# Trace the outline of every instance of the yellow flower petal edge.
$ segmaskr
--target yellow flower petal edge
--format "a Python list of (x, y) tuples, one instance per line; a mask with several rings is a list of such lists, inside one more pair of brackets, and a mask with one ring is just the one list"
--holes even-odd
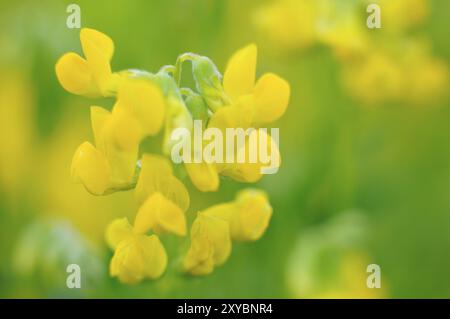
[(107, 95), (108, 87), (112, 78), (112, 74), (110, 65), (110, 61), (114, 52), (114, 45), (112, 40), (106, 35), (96, 30), (88, 28), (83, 28), (80, 32), (80, 42), (88, 64), (96, 83), (103, 95)]
[(103, 155), (109, 163), (111, 178), (107, 189), (120, 189), (128, 185), (132, 184), (135, 173), (139, 146), (141, 140), (142, 134), (135, 131), (136, 126), (133, 126), (133, 117), (114, 108), (112, 113), (107, 110), (94, 105), (91, 109), (91, 123), (97, 148)]
[(234, 53), (230, 59), (226, 68), (223, 79), (223, 84), (225, 92), (233, 99), (234, 99), (242, 95), (249, 94), (252, 92), (254, 86), (255, 80), (257, 57), (257, 46), (254, 44), (250, 44)]
[(253, 120), (256, 126), (260, 126), (263, 124), (270, 123), (280, 118), (285, 112), (289, 103), (290, 93), (290, 87), (288, 82), (273, 73), (269, 73), (262, 76), (257, 82), (254, 90), (255, 106), (254, 118)]
[(179, 236), (185, 236), (187, 231), (186, 228), (186, 220), (184, 212), (180, 208), (180, 207), (170, 201), (159, 192), (155, 192), (146, 200), (140, 208), (136, 216), (134, 224), (134, 230), (136, 233), (143, 234), (152, 229), (156, 233), (160, 234), (167, 233), (172, 233)]
[(111, 177), (111, 169), (106, 157), (89, 142), (85, 142), (79, 146), (74, 155), (71, 167), (71, 172), (72, 180), (81, 182), (89, 192), (95, 195), (102, 195), (108, 187)]
[(119, 279), (122, 283), (131, 284), (137, 283), (147, 278), (152, 279), (157, 279), (163, 274), (167, 266), (167, 254), (164, 247), (156, 235), (147, 236), (145, 235), (134, 235), (120, 242), (116, 248), (110, 264), (110, 275)]
[(267, 195), (264, 191), (253, 189), (249, 189), (239, 192), (235, 201), (235, 204), (237, 208), (237, 213), (231, 223), (232, 238), (235, 240), (244, 241), (255, 241), (261, 238), (268, 226), (272, 215), (273, 210), (268, 200)]
[(133, 235), (133, 229), (129, 222), (127, 218), (120, 218), (112, 221), (107, 227), (105, 234), (105, 239), (109, 247), (113, 250), (117, 247), (120, 242), (127, 239)]
[(81, 57), (78, 54), (70, 52), (63, 55), (57, 62), (55, 68), (57, 78), (62, 87), (69, 92), (73, 94), (86, 96), (89, 97), (99, 97), (99, 91), (94, 81), (92, 73), (86, 60)]

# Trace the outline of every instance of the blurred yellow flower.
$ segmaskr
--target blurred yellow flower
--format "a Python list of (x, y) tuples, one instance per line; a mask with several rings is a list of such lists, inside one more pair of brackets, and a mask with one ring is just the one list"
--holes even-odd
[(352, 95), (369, 104), (380, 103), (384, 101), (399, 101), (403, 100), (413, 104), (423, 104), (442, 97), (446, 94), (449, 83), (449, 75), (448, 68), (444, 61), (434, 57), (430, 53), (429, 45), (425, 42), (414, 39), (413, 40), (398, 42), (390, 46), (376, 49), (366, 56), (352, 63), (345, 65), (343, 71), (343, 81), (345, 86)]
[(31, 166), (32, 153), (34, 150), (33, 136), (34, 130), (32, 119), (34, 111), (34, 100), (31, 83), (27, 76), (23, 71), (12, 69), (6, 69), (2, 68), (0, 71), (0, 189), (6, 193), (11, 200), (19, 192), (19, 188), (26, 182), (26, 178), (29, 174), (28, 170)]
[[(255, 25), (277, 48), (281, 46), (288, 50), (309, 47), (315, 44), (322, 44), (331, 49), (334, 55), (342, 65), (341, 77), (344, 87), (350, 95), (367, 104), (403, 101), (414, 104), (426, 104), (445, 95), (448, 85), (448, 66), (444, 61), (434, 58), (430, 50), (419, 54), (404, 42), (410, 42), (409, 35), (414, 28), (423, 25), (429, 14), (429, 0), (376, 0), (370, 3), (378, 4), (381, 11), (381, 29), (370, 30), (366, 24), (365, 9), (369, 3), (365, 0), (344, 1), (324, 0), (311, 1), (307, 0), (281, 0), (262, 5), (255, 19)], [(294, 30), (288, 30), (287, 24)], [(419, 42), (416, 38), (411, 42)]]
[(317, 9), (314, 1), (304, 0), (280, 0), (264, 4), (257, 10), (253, 17), (254, 23), (267, 37), (270, 42), (275, 43), (277, 48), (283, 50), (292, 50), (306, 48), (312, 46), (317, 40), (316, 24), (317, 14)]
[(423, 23), (429, 15), (429, 0), (377, 0), (373, 3), (379, 3), (382, 13), (383, 28), (388, 32), (392, 32), (397, 33), (406, 31)]

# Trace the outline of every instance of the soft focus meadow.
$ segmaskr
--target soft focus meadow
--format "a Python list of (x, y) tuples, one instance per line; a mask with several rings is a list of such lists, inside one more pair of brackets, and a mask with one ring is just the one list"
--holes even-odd
[[(316, 0), (227, 0), (37, 1), (0, 2), (0, 298), (11, 298), (417, 298), (450, 298), (450, 128), (449, 77), (450, 43), (448, 39), (450, 2), (445, 0)], [(55, 76), (55, 63), (62, 54), (69, 51), (81, 52), (78, 29), (66, 28), (67, 6), (70, 2), (80, 5), (82, 26), (98, 29), (114, 38), (115, 52), (112, 65), (115, 70), (134, 68), (156, 71), (163, 65), (174, 63), (179, 53), (192, 52), (211, 57), (223, 72), (229, 55), (250, 42), (258, 45), (257, 77), (267, 70), (278, 74), (291, 84), (291, 99), (286, 114), (271, 126), (279, 127), (282, 165), (277, 175), (266, 175), (255, 185), (268, 193), (274, 214), (263, 237), (255, 243), (236, 244), (228, 261), (208, 276), (192, 277), (178, 272), (180, 259), (187, 248), (174, 238), (161, 238), (170, 254), (168, 267), (161, 279), (144, 281), (136, 285), (126, 285), (109, 276), (108, 265), (112, 255), (104, 240), (105, 227), (115, 218), (127, 216), (132, 220), (137, 208), (131, 192), (120, 192), (107, 196), (94, 196), (70, 180), (70, 165), (74, 151), (84, 140), (92, 140), (89, 118), (90, 99), (70, 94), (61, 87)], [(232, 200), (245, 185), (224, 178), (217, 193), (201, 193), (186, 179), (191, 198), (188, 219), (192, 220), (197, 211), (220, 202)], [(377, 2), (381, 5), (382, 29), (366, 28), (366, 5)], [(66, 266), (73, 263), (81, 265), (82, 289), (68, 289), (66, 285)], [(367, 289), (366, 266), (373, 263), (381, 266), (382, 289)], [(105, 98), (94, 104), (112, 106), (113, 100)]]

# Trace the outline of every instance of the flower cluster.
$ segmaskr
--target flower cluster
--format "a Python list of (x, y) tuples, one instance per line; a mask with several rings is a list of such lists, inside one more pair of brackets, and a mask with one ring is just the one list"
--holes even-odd
[[(314, 1), (304, 0), (279, 0), (264, 5), (255, 13), (254, 21), (259, 30), (276, 46), (288, 51), (310, 48), (317, 44), (330, 48), (335, 56), (342, 65), (342, 83), (348, 92), (357, 99), (368, 104), (403, 101), (419, 104), (423, 104), (446, 94), (449, 81), (448, 67), (444, 61), (433, 56), (427, 41), (414, 35), (414, 30), (426, 21), (429, 11), (429, 0), (376, 0), (372, 1), (362, 0), (341, 1), (327, 0)], [(369, 29), (365, 22), (369, 14), (365, 10), (369, 4), (378, 4), (381, 11), (381, 29)]]
[[(86, 27), (79, 32), (84, 58), (75, 53), (65, 53), (56, 64), (57, 78), (63, 87), (71, 93), (88, 97), (112, 97), (116, 101), (111, 110), (98, 106), (91, 106), (91, 122), (95, 143), (83, 142), (74, 153), (71, 169), (72, 180), (83, 184), (87, 191), (94, 195), (107, 195), (118, 191), (133, 190), (139, 207), (133, 225), (125, 218), (113, 220), (106, 230), (106, 241), (114, 253), (110, 265), (110, 274), (124, 283), (136, 283), (147, 278), (154, 279), (163, 275), (168, 263), (168, 255), (160, 239), (167, 234), (185, 238), (189, 229), (186, 216), (190, 203), (190, 194), (179, 176), (188, 176), (197, 189), (204, 192), (218, 191), (221, 176), (252, 184), (262, 178), (260, 162), (226, 163), (184, 163), (175, 170), (167, 158), (174, 142), (170, 136), (175, 128), (193, 129), (193, 120), (202, 119), (205, 126), (219, 128), (253, 128), (257, 131), (267, 132), (260, 127), (279, 119), (286, 110), (290, 95), (289, 83), (273, 73), (264, 74), (255, 84), (257, 49), (253, 43), (238, 51), (231, 57), (223, 77), (215, 65), (209, 58), (191, 53), (181, 54), (174, 65), (165, 66), (155, 73), (132, 69), (113, 73), (110, 64), (114, 51), (113, 41), (103, 33)], [(190, 228), (190, 246), (182, 262), (181, 269), (193, 275), (203, 275), (211, 273), (215, 267), (225, 262), (231, 252), (231, 241), (257, 241), (267, 229), (272, 213), (272, 208), (264, 191), (253, 189), (240, 191), (234, 201), (213, 206), (198, 213)], [(191, 61), (196, 90), (180, 86), (182, 66), (185, 61)], [(163, 135), (160, 155), (149, 153), (142, 149), (142, 140), (159, 134)], [(275, 151), (279, 163), (280, 156), (277, 144), (268, 135), (267, 147)], [(237, 154), (249, 155), (248, 143), (234, 146)], [(254, 138), (253, 132), (245, 138)]]

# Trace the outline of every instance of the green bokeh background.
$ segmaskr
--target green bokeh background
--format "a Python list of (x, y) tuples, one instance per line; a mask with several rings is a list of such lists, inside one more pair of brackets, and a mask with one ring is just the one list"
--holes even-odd
[[(327, 48), (318, 47), (311, 50), (281, 55), (262, 39), (251, 23), (251, 14), (263, 1), (221, 0), (103, 1), (0, 1), (1, 70), (19, 70), (31, 85), (34, 107), (31, 115), (33, 130), (32, 153), (17, 188), (12, 191), (0, 188), (0, 298), (29, 297), (204, 298), (267, 298), (293, 297), (288, 288), (287, 263), (297, 240), (306, 230), (350, 209), (355, 209), (367, 215), (371, 236), (366, 248), (370, 261), (380, 265), (388, 287), (388, 296), (396, 298), (421, 297), (450, 298), (450, 119), (449, 99), (428, 105), (386, 104), (367, 107), (351, 98), (342, 88), (339, 79), (339, 64)], [(42, 198), (41, 194), (47, 187), (69, 192), (45, 177), (51, 168), (39, 166), (53, 146), (52, 141), (75, 127), (66, 127), (66, 122), (79, 123), (84, 130), (72, 132), (77, 144), (68, 144), (65, 151), (69, 153), (89, 135), (89, 106), (93, 101), (66, 93), (57, 82), (54, 72), (55, 61), (66, 51), (81, 52), (78, 38), (79, 30), (66, 28), (66, 7), (71, 2), (81, 6), (82, 25), (94, 28), (106, 33), (114, 40), (116, 49), (112, 64), (113, 70), (136, 68), (157, 71), (162, 65), (174, 63), (179, 54), (190, 51), (211, 57), (223, 72), (228, 56), (250, 41), (259, 45), (258, 74), (269, 71), (279, 74), (290, 82), (292, 93), (290, 105), (284, 117), (273, 125), (280, 127), (280, 146), (284, 163), (277, 175), (266, 176), (256, 185), (268, 191), (274, 211), (270, 226), (263, 238), (255, 243), (234, 244), (231, 258), (211, 275), (203, 278), (191, 278), (178, 273), (175, 265), (183, 246), (178, 239), (164, 239), (173, 260), (163, 278), (156, 281), (146, 281), (136, 286), (125, 286), (105, 275), (110, 254), (101, 239), (101, 231), (83, 228), (82, 224)], [(88, 241), (100, 261), (90, 282), (85, 282), (80, 290), (65, 289), (65, 263), (55, 267), (36, 267), (27, 276), (18, 272), (14, 260), (25, 230), (35, 223), (50, 218), (60, 218)], [(431, 16), (422, 30), (433, 43), (433, 53), (448, 62), (450, 58), (449, 25), (450, 1), (434, 0), (431, 4)], [(191, 219), (197, 210), (222, 201), (231, 200), (244, 185), (224, 180), (218, 193), (202, 194), (190, 187), (192, 206), (189, 212)], [(110, 219), (120, 215), (133, 216), (132, 195), (118, 194), (111, 197), (124, 205), (112, 208)], [(98, 216), (79, 210), (80, 220), (94, 220)], [(99, 199), (103, 215), (108, 213), (107, 199)], [(69, 179), (70, 155), (66, 159), (67, 175), (59, 177)], [(40, 256), (44, 265), (47, 261), (45, 244)], [(99, 105), (112, 105), (112, 100), (94, 102)], [(1, 140), (15, 137), (0, 135)], [(61, 248), (70, 252), (71, 245)], [(49, 247), (59, 240), (50, 240)], [(41, 162), (34, 158), (37, 151)]]

